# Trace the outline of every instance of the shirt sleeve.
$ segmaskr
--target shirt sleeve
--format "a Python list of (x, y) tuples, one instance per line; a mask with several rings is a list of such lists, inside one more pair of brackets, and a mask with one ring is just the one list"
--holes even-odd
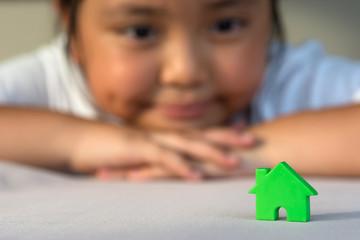
[(0, 104), (5, 105), (25, 106), (34, 107), (47, 107), (47, 99), (45, 75), (42, 65), (37, 59), (35, 55), (28, 55), (26, 56), (22, 56), (6, 62), (0, 65)]
[(252, 122), (267, 121), (282, 115), (286, 115), (301, 111), (322, 109), (360, 103), (360, 62), (354, 61), (347, 59), (328, 55), (320, 43), (314, 41), (310, 41), (297, 48), (289, 46), (285, 48), (284, 56), (281, 60), (274, 58), (269, 64), (264, 82), (253, 102)]
[(54, 41), (36, 50), (31, 54), (22, 56), (6, 62), (0, 65), (0, 105), (32, 107), (45, 109), (55, 112), (59, 112), (76, 116), (81, 118), (94, 119), (105, 118), (106, 114), (101, 114), (96, 105), (91, 92), (87, 85), (86, 80), (80, 68), (69, 56), (67, 50), (67, 38), (66, 34), (60, 34)]

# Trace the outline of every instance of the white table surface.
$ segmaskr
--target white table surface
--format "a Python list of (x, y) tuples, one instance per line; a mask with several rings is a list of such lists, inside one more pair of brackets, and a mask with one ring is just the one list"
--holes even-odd
[(360, 179), (318, 178), (305, 178), (320, 194), (311, 198), (311, 222), (299, 223), (288, 222), (284, 219), (273, 222), (255, 220), (255, 196), (247, 193), (256, 181), (253, 177), (244, 177), (236, 179), (211, 181), (200, 183), (187, 183), (176, 181), (145, 183), (130, 183), (119, 181), (103, 182), (87, 177), (74, 177), (39, 169), (4, 162), (0, 162), (0, 239), (101, 239), (155, 239), (159, 240), (194, 239), (288, 239), (360, 239)]

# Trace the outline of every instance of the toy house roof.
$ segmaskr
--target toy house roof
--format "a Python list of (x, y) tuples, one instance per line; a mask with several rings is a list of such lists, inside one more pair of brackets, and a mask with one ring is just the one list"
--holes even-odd
[(293, 169), (285, 162), (281, 162), (272, 170), (267, 174), (260, 179), (256, 179), (256, 185), (248, 193), (256, 193), (265, 187), (269, 187), (269, 185), (275, 184), (279, 184), (280, 181), (282, 185), (287, 184), (291, 184), (291, 188), (295, 189), (296, 188), (301, 189), (301, 190), (305, 196), (310, 196), (318, 194), (316, 190), (308, 183)]

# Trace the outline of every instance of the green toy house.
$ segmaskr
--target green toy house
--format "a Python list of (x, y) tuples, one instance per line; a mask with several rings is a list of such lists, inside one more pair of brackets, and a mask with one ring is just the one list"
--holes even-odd
[(282, 207), (287, 211), (287, 220), (295, 222), (306, 222), (310, 220), (310, 196), (317, 195), (317, 191), (311, 186), (298, 174), (285, 162), (280, 162), (271, 172), (269, 168), (257, 169), (256, 172), (256, 185), (248, 192), (252, 194), (256, 194), (256, 220), (269, 220), (271, 221), (278, 220), (279, 214), (279, 209)]

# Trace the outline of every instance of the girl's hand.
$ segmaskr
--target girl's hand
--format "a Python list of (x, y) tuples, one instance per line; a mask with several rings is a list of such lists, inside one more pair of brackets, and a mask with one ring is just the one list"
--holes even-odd
[[(249, 134), (243, 132), (245, 125), (238, 125), (235, 127), (229, 128), (213, 128), (201, 131), (195, 130), (184, 132), (148, 132), (149, 140), (157, 144), (187, 157), (185, 161), (190, 165), (204, 176), (226, 176), (233, 175), (238, 172), (237, 167), (240, 162), (240, 158), (230, 152), (231, 149), (241, 149), (252, 147), (256, 140)], [(131, 180), (146, 180), (170, 178), (179, 178), (174, 173), (159, 165), (144, 165), (131, 168), (100, 168), (96, 173), (97, 177), (103, 179), (110, 179), (125, 178)]]
[(69, 166), (71, 171), (82, 173), (93, 173), (98, 169), (121, 169), (138, 168), (144, 166), (160, 166), (175, 176), (183, 179), (192, 180), (200, 179), (201, 175), (190, 167), (183, 155), (177, 152), (155, 143), (150, 139), (148, 133), (134, 128), (124, 126), (118, 127), (101, 123), (90, 123), (75, 130), (74, 139), (69, 139), (73, 144), (70, 153), (70, 162)]

